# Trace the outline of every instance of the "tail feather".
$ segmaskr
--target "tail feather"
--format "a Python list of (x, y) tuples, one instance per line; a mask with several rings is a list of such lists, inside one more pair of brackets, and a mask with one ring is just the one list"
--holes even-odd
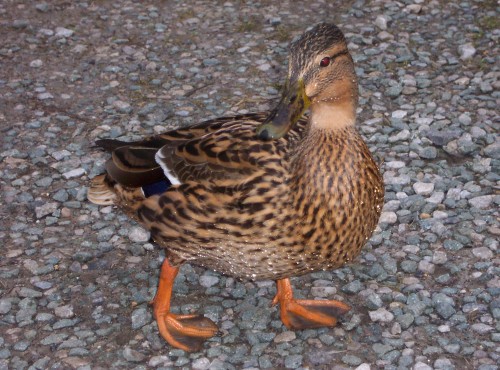
[(112, 186), (106, 181), (106, 175), (99, 175), (92, 179), (90, 189), (88, 190), (87, 197), (89, 201), (95, 204), (100, 205), (114, 205), (117, 199), (117, 197), (114, 191)]

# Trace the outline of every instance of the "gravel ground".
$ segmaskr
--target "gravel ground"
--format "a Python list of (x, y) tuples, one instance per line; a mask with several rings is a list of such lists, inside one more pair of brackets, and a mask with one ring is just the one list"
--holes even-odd
[[(0, 1), (0, 130), (1, 236), (0, 283), (0, 369), (166, 369), (170, 368), (215, 369), (267, 368), (284, 369), (498, 369), (500, 350), (499, 176), (500, 153), (498, 104), (499, 100), (498, 5), (494, 0), (460, 2), (411, 0), (389, 1), (208, 1), (22, 1)], [(85, 199), (89, 179), (102, 171), (106, 155), (91, 146), (95, 138), (134, 138), (218, 116), (269, 109), (277, 99), (284, 76), (288, 41), (319, 21), (334, 21), (346, 33), (360, 80), (359, 128), (380, 161), (386, 183), (386, 204), (378, 229), (356, 263), (336, 271), (311, 274), (294, 280), (298, 296), (344, 299), (354, 307), (337, 328), (291, 332), (282, 325), (276, 308), (268, 307), (275, 292), (274, 282), (243, 282), (192, 266), (184, 265), (175, 285), (174, 309), (183, 313), (197, 310), (217, 322), (223, 334), (208, 341), (202, 352), (191, 354), (169, 348), (159, 336), (148, 302), (154, 295), (163, 254), (148, 242), (148, 233), (114, 207), (95, 207)]]

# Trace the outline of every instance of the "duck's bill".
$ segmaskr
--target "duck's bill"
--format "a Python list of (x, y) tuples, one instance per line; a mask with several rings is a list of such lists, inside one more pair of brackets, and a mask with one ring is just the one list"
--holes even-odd
[(269, 116), (264, 123), (257, 128), (257, 135), (264, 140), (278, 139), (284, 136), (301, 117), (308, 108), (310, 104), (310, 101), (305, 92), (305, 88), (303, 80), (298, 80), (293, 83), (287, 83), (281, 101)]

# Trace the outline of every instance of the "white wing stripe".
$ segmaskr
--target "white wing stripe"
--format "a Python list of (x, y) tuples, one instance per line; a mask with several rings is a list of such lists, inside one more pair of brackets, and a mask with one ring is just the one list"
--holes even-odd
[(165, 175), (168, 179), (172, 185), (178, 185), (182, 183), (179, 180), (172, 172), (167, 166), (163, 160), (161, 160), (165, 158), (162, 154), (160, 149), (155, 155), (155, 159), (158, 164), (160, 165), (163, 170)]

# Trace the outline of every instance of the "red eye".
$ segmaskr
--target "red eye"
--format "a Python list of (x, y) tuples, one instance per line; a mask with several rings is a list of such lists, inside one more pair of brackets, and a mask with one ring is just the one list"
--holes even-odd
[(320, 62), (320, 66), (323, 67), (327, 67), (330, 63), (331, 60), (330, 57), (324, 57)]

